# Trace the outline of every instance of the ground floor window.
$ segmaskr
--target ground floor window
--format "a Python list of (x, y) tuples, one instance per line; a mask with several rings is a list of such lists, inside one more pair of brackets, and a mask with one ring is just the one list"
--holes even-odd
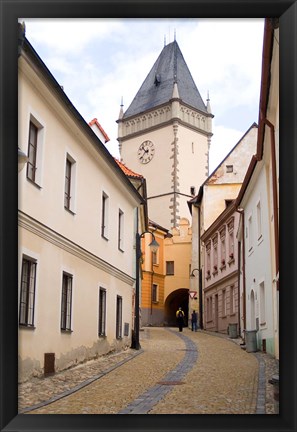
[(72, 301), (72, 275), (63, 272), (62, 287), (61, 311), (61, 330), (70, 331), (71, 329), (71, 323)]
[(106, 290), (102, 288), (100, 288), (99, 293), (99, 328), (98, 330), (99, 336), (106, 336)]
[(35, 295), (36, 275), (36, 261), (26, 257), (27, 258), (23, 257), (22, 266), (21, 280), (20, 301), (19, 324), (26, 326), (34, 326)]
[(116, 309), (116, 338), (118, 339), (122, 338), (122, 298), (121, 296), (117, 296)]

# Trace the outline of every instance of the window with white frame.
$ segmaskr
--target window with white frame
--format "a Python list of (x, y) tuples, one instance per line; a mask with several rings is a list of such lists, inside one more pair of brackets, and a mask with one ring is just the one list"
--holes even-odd
[(29, 180), (37, 186), (40, 187), (41, 179), (41, 175), (42, 155), (43, 151), (44, 131), (44, 127), (31, 113), (30, 117), (28, 135), (28, 154), (27, 168), (26, 175), (28, 180)]
[(225, 240), (226, 236), (226, 227), (224, 226), (220, 231), (220, 244), (221, 262), (221, 266), (225, 266), (226, 262), (226, 244)]
[(34, 325), (35, 296), (36, 276), (36, 269), (37, 265), (36, 260), (27, 257), (23, 257), (22, 264), (21, 280), (20, 299), (19, 324), (23, 326), (33, 327)]
[(261, 207), (261, 203), (262, 202), (258, 201), (257, 206), (257, 237), (259, 241), (262, 237), (262, 222)]
[(76, 167), (76, 163), (74, 159), (68, 154), (66, 155), (65, 172), (65, 177), (64, 200), (64, 208), (73, 213), (74, 213), (75, 195), (75, 187)]
[(99, 290), (99, 323), (98, 332), (99, 336), (106, 336), (106, 290), (100, 287)]
[(102, 194), (102, 201), (101, 220), (101, 234), (103, 238), (108, 239), (108, 226), (109, 206), (109, 199), (108, 195), (104, 192)]
[(211, 242), (209, 241), (206, 245), (206, 277), (209, 277), (211, 272)]
[(234, 218), (232, 217), (230, 221), (227, 223), (228, 233), (228, 244), (229, 260), (233, 260), (234, 258)]
[(266, 324), (266, 314), (265, 295), (265, 286), (264, 281), (262, 281), (259, 286), (260, 302), (260, 324), (262, 325)]
[(37, 143), (38, 129), (36, 125), (31, 121), (30, 120), (29, 130), (28, 151), (27, 173), (27, 178), (31, 180), (31, 181), (35, 183), (35, 176), (37, 168)]
[(251, 251), (253, 247), (253, 223), (252, 216), (251, 214), (248, 218), (248, 232), (247, 230), (248, 238), (248, 250)]
[(118, 222), (118, 248), (120, 251), (124, 251), (124, 215), (123, 211), (119, 209)]
[(159, 263), (159, 250), (155, 251), (153, 251), (152, 254), (152, 261), (153, 265), (158, 265)]
[(166, 275), (174, 275), (174, 261), (166, 261)]
[(213, 252), (213, 270), (215, 273), (218, 269), (218, 235), (215, 235), (212, 240)]
[(62, 286), (61, 309), (61, 330), (68, 331), (72, 330), (71, 329), (72, 309), (72, 282), (73, 276), (67, 273), (63, 272), (62, 281)]

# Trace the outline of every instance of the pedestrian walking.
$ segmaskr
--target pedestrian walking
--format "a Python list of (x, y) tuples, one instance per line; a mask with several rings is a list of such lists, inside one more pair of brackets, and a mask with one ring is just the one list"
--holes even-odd
[(197, 329), (197, 314), (195, 310), (194, 309), (191, 315), (191, 319), (192, 331), (195, 331), (196, 333)]
[(179, 308), (176, 312), (176, 316), (179, 329), (179, 332), (182, 332), (183, 331), (184, 321), (184, 313), (181, 307), (179, 307)]

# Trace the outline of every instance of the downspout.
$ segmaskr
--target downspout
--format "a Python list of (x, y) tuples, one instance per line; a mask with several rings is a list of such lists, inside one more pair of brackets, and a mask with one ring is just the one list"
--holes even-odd
[(238, 334), (241, 335), (241, 328), (240, 311), (240, 277), (241, 259), (241, 243), (242, 242), (238, 241)]
[(199, 281), (199, 324), (201, 331), (203, 328), (203, 303), (202, 282), (202, 278), (201, 257), (201, 242), (200, 237), (201, 231), (200, 233), (201, 227), (201, 208), (202, 207), (198, 206), (198, 251), (199, 251), (198, 255)]
[[(236, 210), (242, 217), (242, 263), (243, 283), (243, 319), (244, 331), (246, 328), (246, 282), (245, 261), (245, 243), (244, 230), (245, 226), (244, 211), (243, 209), (237, 208)], [(239, 308), (239, 312), (240, 310), (240, 297), (238, 300)], [(244, 341), (245, 339), (245, 333), (244, 335)]]
[(270, 129), (271, 141), (270, 139), (271, 149), (272, 176), (272, 184), (273, 202), (274, 224), (274, 230), (275, 252), (275, 263), (276, 271), (275, 269), (276, 277), (276, 287), (278, 291), (279, 289), (279, 241), (278, 205), (277, 184), (276, 159), (275, 144), (275, 129), (273, 124), (266, 118), (262, 120), (264, 124), (266, 124)]

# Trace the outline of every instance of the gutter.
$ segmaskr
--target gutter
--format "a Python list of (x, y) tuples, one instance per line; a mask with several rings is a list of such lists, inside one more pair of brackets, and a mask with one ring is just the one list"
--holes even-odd
[(277, 182), (276, 162), (275, 141), (275, 129), (273, 124), (269, 120), (265, 118), (262, 123), (266, 124), (270, 129), (270, 135), (271, 153), (272, 175), (272, 182), (273, 204), (274, 228), (275, 257), (275, 262), (276, 284), (277, 290), (279, 290), (279, 280), (277, 276), (279, 273), (279, 232), (278, 209), (278, 205)]
[[(245, 225), (244, 210), (237, 207), (236, 211), (241, 215), (242, 219), (242, 262), (243, 284), (243, 321), (244, 329), (246, 329), (246, 282), (245, 261), (245, 242), (244, 231)], [(239, 299), (238, 297), (239, 311), (239, 328), (240, 326), (240, 285), (238, 282), (238, 291)], [(240, 265), (238, 265), (238, 280), (240, 280)], [(243, 338), (245, 341), (245, 334), (244, 332), (244, 338)], [(239, 251), (239, 256), (240, 254), (240, 249)]]

